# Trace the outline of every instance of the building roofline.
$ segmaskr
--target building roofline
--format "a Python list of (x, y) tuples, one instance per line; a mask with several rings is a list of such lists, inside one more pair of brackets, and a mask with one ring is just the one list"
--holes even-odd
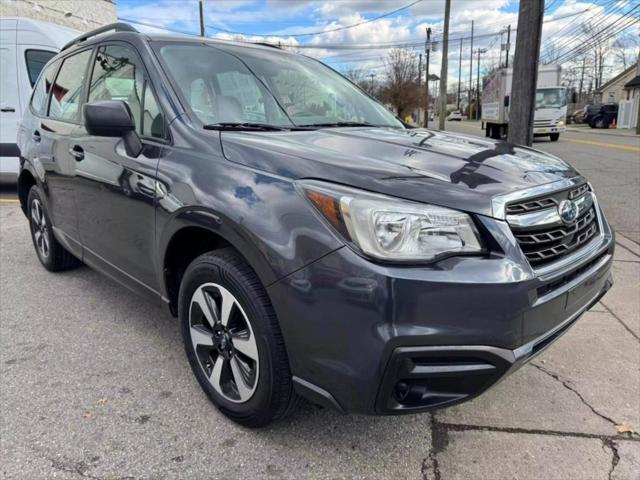
[(626, 69), (614, 77), (609, 80), (597, 89), (596, 89), (595, 93), (602, 93), (604, 89), (608, 88), (608, 87), (622, 77), (627, 74), (632, 70), (637, 68), (637, 62), (631, 66)]

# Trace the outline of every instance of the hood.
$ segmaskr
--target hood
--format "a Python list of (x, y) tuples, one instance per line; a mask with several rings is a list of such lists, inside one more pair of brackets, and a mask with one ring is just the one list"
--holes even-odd
[(224, 154), (231, 161), (294, 180), (304, 178), (325, 180), (416, 201), (430, 203), (484, 215), (491, 215), (491, 199), (495, 196), (575, 176), (577, 172), (565, 162), (549, 154), (507, 143), (463, 135), (423, 129), (363, 128), (329, 128), (309, 131), (261, 132), (222, 132), (221, 137)]

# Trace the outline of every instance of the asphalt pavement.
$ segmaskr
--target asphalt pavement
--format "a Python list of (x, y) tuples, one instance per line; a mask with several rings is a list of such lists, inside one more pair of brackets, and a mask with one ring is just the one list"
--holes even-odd
[[(429, 414), (392, 417), (372, 417), (341, 414), (304, 403), (291, 418), (261, 430), (250, 430), (233, 425), (208, 402), (192, 375), (185, 358), (177, 322), (170, 315), (86, 267), (60, 274), (47, 273), (39, 264), (29, 238), (28, 225), (10, 190), (0, 191), (0, 474), (7, 479), (97, 479), (320, 478), (407, 479), (630, 479), (640, 479), (640, 227), (640, 141), (635, 137), (617, 137), (570, 131), (557, 142), (539, 141), (534, 146), (569, 160), (592, 181), (607, 216), (619, 233), (614, 265), (615, 285), (609, 294), (543, 354), (478, 399), (459, 406)], [(451, 126), (452, 130), (481, 133), (471, 122)]]

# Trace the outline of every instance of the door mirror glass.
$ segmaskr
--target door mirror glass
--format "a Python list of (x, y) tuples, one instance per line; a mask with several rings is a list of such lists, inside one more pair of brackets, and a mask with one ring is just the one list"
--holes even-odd
[(143, 147), (139, 137), (135, 131), (135, 123), (130, 108), (124, 101), (116, 100), (108, 100), (104, 101), (97, 101), (90, 103), (84, 105), (83, 110), (86, 130), (90, 135), (110, 137), (121, 137), (123, 138), (126, 151), (129, 156), (136, 157), (141, 153)]

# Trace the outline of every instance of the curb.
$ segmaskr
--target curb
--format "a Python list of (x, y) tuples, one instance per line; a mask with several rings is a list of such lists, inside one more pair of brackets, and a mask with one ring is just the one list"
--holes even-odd
[[(579, 129), (567, 128), (566, 131), (568, 133), (588, 133), (597, 134), (599, 133), (605, 136), (611, 136), (631, 138), (640, 138), (640, 135), (633, 133), (605, 133), (597, 129)], [(606, 130), (607, 132), (610, 130)]]

